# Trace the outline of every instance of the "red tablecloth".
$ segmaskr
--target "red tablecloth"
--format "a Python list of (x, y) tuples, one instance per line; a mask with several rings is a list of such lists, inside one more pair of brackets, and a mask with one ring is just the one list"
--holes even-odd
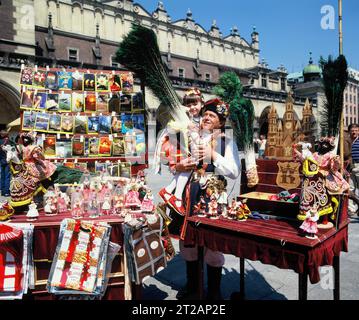
[(316, 283), (320, 281), (320, 277), (318, 267), (326, 265), (333, 265), (333, 260), (334, 256), (339, 256), (341, 251), (348, 252), (348, 221), (343, 222), (338, 231), (334, 228), (327, 230), (321, 230), (317, 240), (311, 240), (304, 237), (299, 233), (298, 223), (279, 220), (254, 220), (250, 219), (242, 222), (233, 221), (225, 219), (213, 220), (206, 218), (190, 217), (185, 239), (185, 246), (192, 246), (196, 244), (210, 248), (212, 250), (234, 255), (240, 257), (276, 266), (282, 269), (291, 269), (298, 273), (308, 272), (311, 283)]

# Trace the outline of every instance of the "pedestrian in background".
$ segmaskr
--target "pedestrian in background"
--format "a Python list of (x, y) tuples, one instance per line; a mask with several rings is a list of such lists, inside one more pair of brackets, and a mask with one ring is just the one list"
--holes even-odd
[(9, 164), (7, 163), (6, 158), (6, 153), (2, 150), (1, 146), (5, 144), (8, 138), (8, 133), (5, 131), (1, 131), (0, 134), (0, 177), (1, 191), (1, 195), (6, 197), (10, 196), (10, 181), (11, 177)]

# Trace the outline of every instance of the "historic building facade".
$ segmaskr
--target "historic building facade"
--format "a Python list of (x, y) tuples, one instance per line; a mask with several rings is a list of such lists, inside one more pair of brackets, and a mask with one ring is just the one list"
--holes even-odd
[[(184, 19), (172, 21), (162, 2), (158, 2), (157, 8), (151, 14), (139, 4), (129, 0), (107, 1), (83, 0), (16, 0), (0, 2), (0, 27), (3, 32), (0, 38), (0, 104), (1, 112), (6, 111), (7, 117), (2, 118), (0, 123), (5, 124), (17, 117), (19, 97), (18, 89), (18, 76), (21, 63), (41, 66), (98, 69), (116, 69), (121, 67), (114, 59), (117, 48), (122, 39), (129, 31), (132, 23), (138, 23), (152, 29), (157, 35), (161, 52), (172, 82), (180, 97), (189, 86), (197, 86), (203, 91), (206, 99), (212, 97), (211, 90), (223, 72), (231, 70), (238, 74), (244, 87), (244, 95), (252, 100), (255, 107), (256, 119), (255, 126), (258, 131), (266, 134), (268, 130), (268, 113), (273, 102), (280, 117), (285, 111), (285, 102), (290, 88), (287, 83), (287, 73), (283, 65), (276, 70), (270, 69), (266, 63), (260, 60), (259, 34), (254, 27), (249, 42), (242, 37), (237, 27), (233, 26), (228, 35), (223, 35), (215, 20), (208, 31), (195, 21), (192, 13), (189, 9)], [(159, 104), (158, 100), (148, 91), (145, 96), (149, 113), (153, 116)], [(305, 97), (294, 96), (293, 111), (301, 118)], [(315, 116), (317, 103), (315, 96), (311, 101)]]

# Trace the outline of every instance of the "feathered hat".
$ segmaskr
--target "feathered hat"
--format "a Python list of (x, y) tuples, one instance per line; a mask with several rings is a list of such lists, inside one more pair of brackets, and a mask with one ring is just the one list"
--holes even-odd
[(225, 103), (221, 100), (217, 98), (210, 100), (205, 103), (201, 111), (202, 112), (202, 116), (206, 111), (211, 111), (217, 114), (221, 121), (222, 120), (226, 120), (229, 114), (229, 105)]

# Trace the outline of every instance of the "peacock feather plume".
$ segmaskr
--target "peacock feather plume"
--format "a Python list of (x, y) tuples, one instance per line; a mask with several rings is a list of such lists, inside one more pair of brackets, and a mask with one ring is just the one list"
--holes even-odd
[(121, 43), (116, 54), (117, 61), (136, 74), (153, 93), (160, 100), (161, 104), (166, 106), (171, 119), (180, 122), (186, 122), (182, 125), (188, 124), (189, 120), (182, 105), (178, 96), (175, 91), (167, 74), (166, 69), (162, 61), (161, 55), (155, 33), (151, 30), (145, 27), (133, 23), (131, 30)]
[(224, 102), (228, 103), (230, 107), (229, 112), (229, 118), (232, 124), (238, 148), (242, 150), (253, 145), (253, 133), (254, 111), (254, 107), (250, 99), (243, 98), (243, 89), (239, 78), (235, 72), (226, 72), (221, 75), (218, 85), (214, 87), (213, 93), (221, 98)]
[(348, 79), (347, 62), (345, 56), (341, 55), (335, 60), (330, 55), (327, 61), (321, 57), (320, 64), (323, 74), (323, 82), (326, 99), (326, 102), (324, 106), (324, 110), (320, 113), (320, 124), (322, 136), (336, 136), (339, 132), (339, 123), (341, 118), (341, 114), (343, 110), (343, 95)]

